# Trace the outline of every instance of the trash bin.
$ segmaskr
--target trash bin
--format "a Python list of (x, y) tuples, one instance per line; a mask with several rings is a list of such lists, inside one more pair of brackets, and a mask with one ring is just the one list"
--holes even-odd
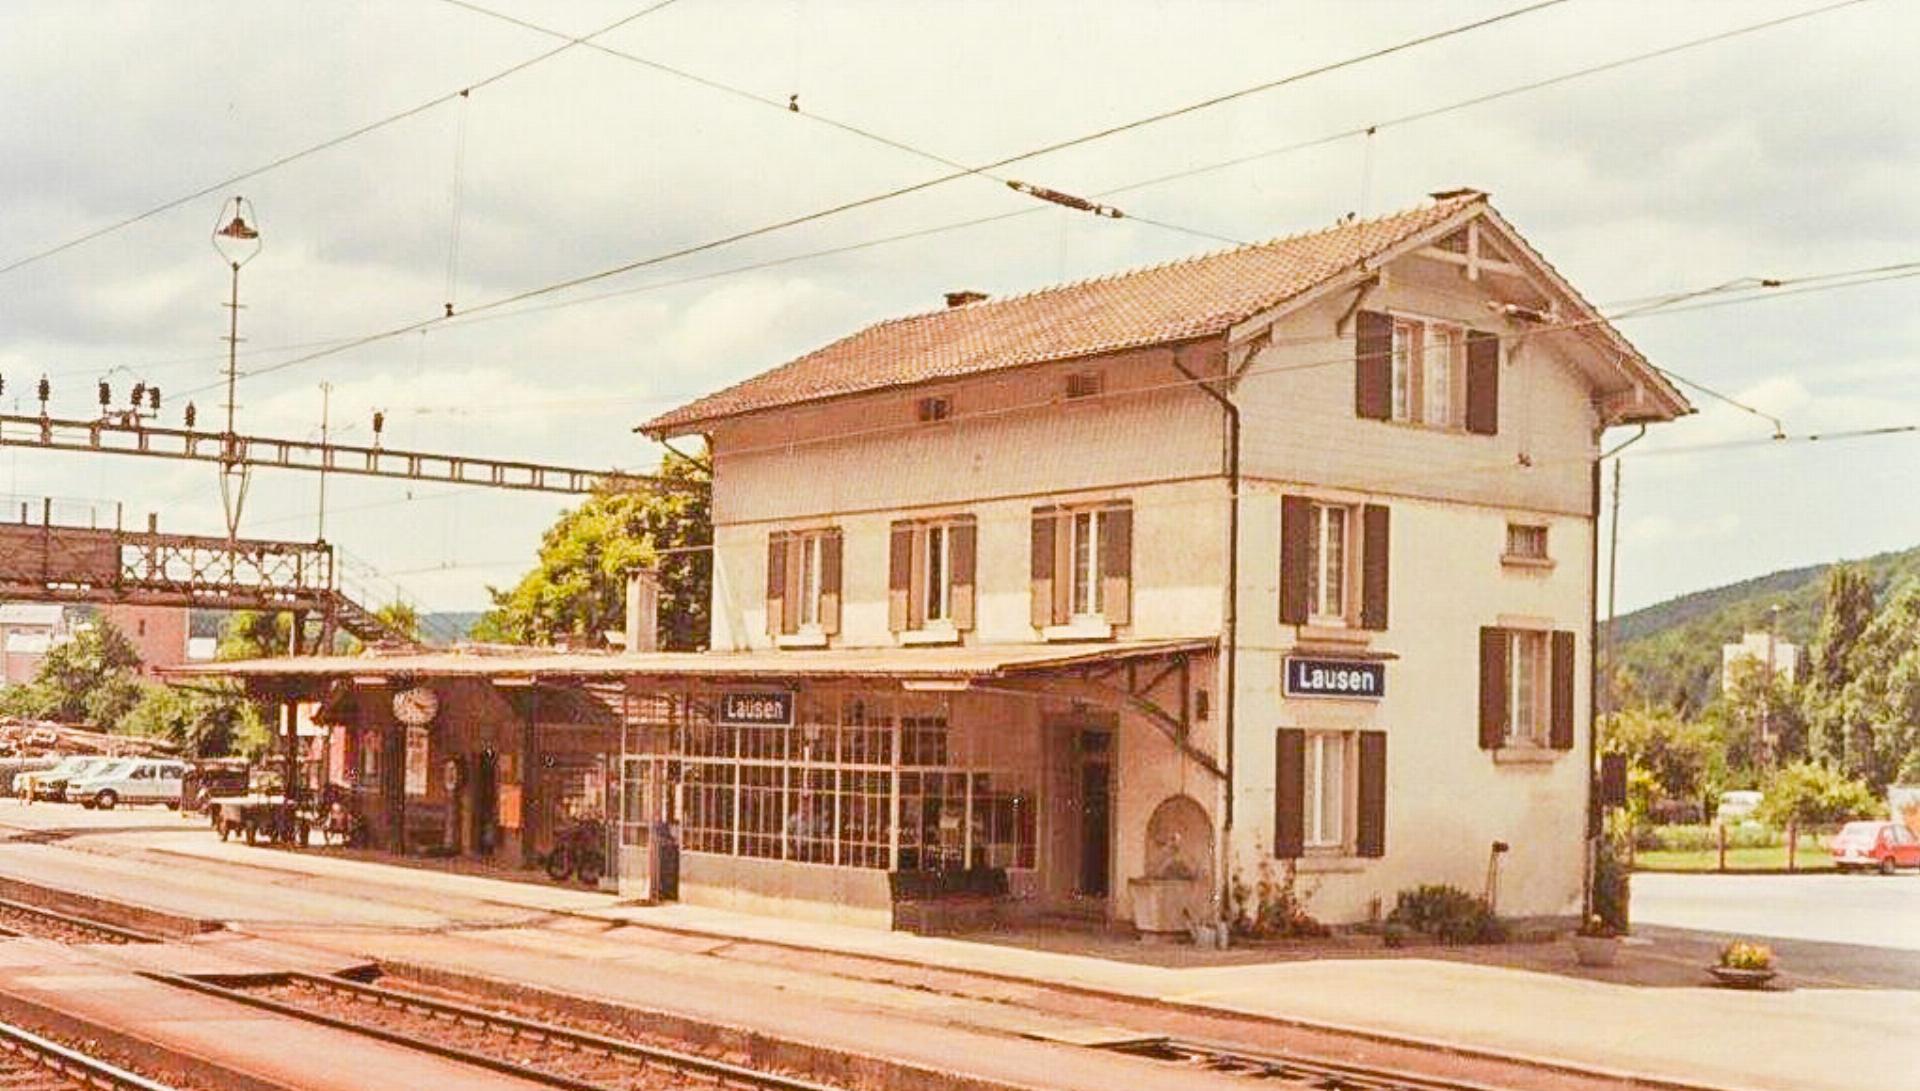
[(652, 897), (658, 901), (673, 901), (678, 899), (679, 871), (679, 846), (670, 824), (658, 821), (651, 826), (649, 841), (649, 864), (652, 877)]

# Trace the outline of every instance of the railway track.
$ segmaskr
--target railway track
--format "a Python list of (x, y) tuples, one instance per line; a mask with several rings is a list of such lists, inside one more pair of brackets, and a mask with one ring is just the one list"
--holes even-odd
[(367, 1036), (569, 1091), (675, 1091), (719, 1085), (759, 1091), (837, 1091), (825, 1084), (626, 1039), (619, 1039), (443, 1000), (330, 977), (290, 972), (232, 977), (193, 977), (156, 973), (145, 973), (148, 978), (271, 1012)]
[(1319, 1091), (1498, 1091), (1486, 1084), (1431, 1077), (1412, 1073), (1305, 1058), (1293, 1055), (1264, 1053), (1228, 1046), (1166, 1038), (1102, 1047), (1109, 1051), (1195, 1070), (1244, 1077), (1257, 1086), (1271, 1088), (1310, 1088)]
[(0, 899), (0, 937), (34, 937), (69, 944), (105, 943), (114, 945), (158, 942), (160, 937), (92, 919), (11, 900)]
[(0, 1023), (0, 1088), (14, 1091), (175, 1091), (170, 1086), (149, 1079), (77, 1050), (10, 1024)]

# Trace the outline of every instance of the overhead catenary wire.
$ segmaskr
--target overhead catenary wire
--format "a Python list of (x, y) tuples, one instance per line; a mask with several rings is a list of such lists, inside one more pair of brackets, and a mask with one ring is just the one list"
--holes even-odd
[[(1378, 128), (1409, 124), (1713, 44), (1862, 4), (1868, 0), (1842, 1), (1722, 31), (1539, 80), (1530, 81), (1428, 109), (1242, 156), (1229, 158), (1096, 191), (1093, 197), (1110, 197), (1231, 168), (1357, 136), (1369, 136)], [(1044, 210), (1037, 208), (1023, 208), (826, 248), (751, 262), (712, 272), (502, 311), (514, 300), (496, 301), (484, 315), (471, 310), (449, 322), (443, 317), (372, 336), (342, 337), (288, 348), (316, 348), (320, 351), (257, 369), (252, 374), (266, 374), (417, 329), (449, 328), (603, 301), (914, 240), (1033, 215)], [(1133, 212), (1132, 217), (1163, 228), (1171, 226)], [(547, 288), (542, 294), (550, 294), (574, 285), (566, 284)], [(1200, 234), (1191, 228), (1172, 228)]]
[(0, 277), (98, 239), (287, 165), (350, 142), (469, 95), (473, 91), (501, 81), (663, 9), (679, 0), (658, 0), (584, 36), (538, 54), (456, 89), (247, 169), (56, 244), (0, 264)]
[[(809, 212), (726, 234), (503, 296), (467, 309), (467, 313), (486, 312), (700, 254), (917, 193), (957, 180), (1089, 143), (1408, 50), (1567, 2), (1563, 0), (1541, 0), (1535, 3), (1431, 33), (1143, 117), (969, 167), (965, 167)], [(354, 338), (343, 345), (321, 349), (254, 371), (254, 375), (278, 371), (441, 324), (452, 317), (442, 313)], [(570, 40), (562, 49), (578, 44)]]

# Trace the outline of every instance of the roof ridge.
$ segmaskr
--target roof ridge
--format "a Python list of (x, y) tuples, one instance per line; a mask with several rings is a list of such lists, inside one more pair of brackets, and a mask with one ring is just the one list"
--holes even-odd
[(939, 307), (879, 320), (848, 336), (886, 326), (916, 321), (954, 312), (989, 310), (1058, 292), (1064, 292), (1198, 263), (1230, 254), (1278, 247), (1337, 232), (1382, 224), (1398, 219), (1431, 213), (1445, 206), (1488, 202), (1487, 194), (1479, 191), (1468, 190), (1364, 219), (1340, 219), (1331, 224), (1257, 241), (1215, 248), (1154, 263), (1125, 268), (1087, 277), (1038, 286), (1017, 293), (953, 307)]

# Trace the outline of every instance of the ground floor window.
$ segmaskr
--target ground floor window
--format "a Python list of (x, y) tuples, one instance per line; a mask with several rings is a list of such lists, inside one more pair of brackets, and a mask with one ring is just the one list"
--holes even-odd
[(1349, 794), (1347, 783), (1348, 755), (1350, 735), (1345, 732), (1307, 732), (1306, 741), (1304, 795), (1305, 846), (1309, 848), (1343, 849), (1347, 842), (1347, 806)]
[(740, 726), (718, 723), (715, 701), (703, 693), (651, 694), (630, 702), (625, 748), (630, 793), (652, 800), (653, 814), (628, 817), (634, 827), (661, 819), (678, 825), (681, 845), (686, 851), (891, 870), (955, 870), (971, 867), (1034, 868), (1037, 854), (1037, 770), (993, 768), (965, 760), (971, 748), (955, 742), (970, 729), (956, 726), (945, 698), (850, 691), (797, 693), (792, 727)]

